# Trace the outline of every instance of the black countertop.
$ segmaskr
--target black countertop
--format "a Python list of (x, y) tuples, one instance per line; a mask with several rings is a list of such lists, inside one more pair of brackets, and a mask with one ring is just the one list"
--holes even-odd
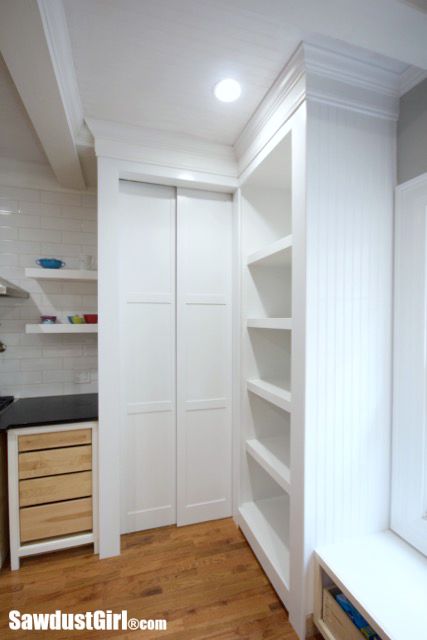
[(25, 398), (16, 400), (0, 413), (0, 431), (16, 427), (24, 427), (70, 423), (94, 420), (98, 420), (98, 393), (86, 394)]

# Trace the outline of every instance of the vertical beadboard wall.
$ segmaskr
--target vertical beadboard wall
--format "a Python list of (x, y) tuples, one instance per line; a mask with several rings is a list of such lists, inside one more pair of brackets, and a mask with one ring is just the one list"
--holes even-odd
[[(395, 182), (395, 125), (393, 121), (309, 100), (307, 124), (307, 267), (306, 333), (305, 539), (307, 563), (313, 549), (323, 544), (385, 529), (389, 524), (391, 412), (392, 244), (393, 220), (393, 190)], [(307, 614), (311, 609), (311, 596), (309, 592)]]

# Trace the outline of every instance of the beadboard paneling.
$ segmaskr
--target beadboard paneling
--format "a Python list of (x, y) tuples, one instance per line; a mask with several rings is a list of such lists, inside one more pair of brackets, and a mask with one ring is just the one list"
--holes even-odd
[(344, 109), (313, 102), (308, 105), (307, 187), (306, 374), (305, 495), (306, 559), (316, 546), (387, 528), (389, 522), (391, 359), (392, 250), (394, 166), (394, 126), (392, 122)]

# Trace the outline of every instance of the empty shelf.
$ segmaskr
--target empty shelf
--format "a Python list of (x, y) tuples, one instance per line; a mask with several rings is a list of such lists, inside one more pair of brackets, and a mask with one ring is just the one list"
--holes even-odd
[(284, 437), (271, 437), (262, 439), (251, 439), (246, 441), (246, 448), (248, 452), (279, 485), (284, 490), (289, 494), (291, 489), (291, 479), (289, 466), (283, 461), (287, 459), (288, 450), (289, 445)]
[(292, 318), (248, 318), (247, 321), (247, 327), (250, 328), (276, 329), (277, 330), (292, 330)]
[(243, 504), (239, 509), (239, 525), (266, 573), (283, 602), (287, 604), (289, 592), (289, 552), (288, 539), (289, 503), (284, 495), (280, 497), (269, 498)]
[(249, 255), (247, 261), (248, 266), (254, 265), (265, 266), (287, 266), (291, 264), (292, 258), (292, 235), (289, 235), (274, 242), (264, 248)]
[(269, 402), (290, 413), (291, 411), (291, 393), (283, 388), (272, 383), (270, 383), (260, 379), (249, 379), (247, 382), (247, 387), (249, 391), (261, 397)]
[(98, 333), (98, 324), (63, 324), (26, 324), (26, 334), (63, 334), (86, 333)]
[(55, 269), (33, 268), (25, 268), (25, 276), (38, 279), (73, 281), (96, 281), (98, 277), (97, 271), (91, 270), (65, 269)]

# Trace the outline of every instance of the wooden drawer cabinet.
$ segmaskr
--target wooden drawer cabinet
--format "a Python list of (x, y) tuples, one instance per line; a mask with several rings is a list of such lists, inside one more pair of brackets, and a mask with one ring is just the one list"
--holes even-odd
[(66, 425), (12, 429), (8, 431), (10, 533), (11, 568), (18, 569), (20, 557), (92, 542), (97, 545), (97, 524), (96, 464), (97, 422)]
[(20, 520), (21, 542), (25, 542), (64, 535), (79, 532), (92, 530), (92, 499), (91, 497), (39, 506), (20, 508)]
[(21, 480), (19, 484), (19, 499), (20, 507), (25, 507), (38, 505), (84, 497), (88, 497), (92, 495), (92, 471), (84, 471), (77, 473), (59, 475), (25, 480)]
[(18, 452), (41, 450), (91, 444), (92, 438), (92, 429), (77, 429), (69, 431), (58, 431), (29, 435), (23, 435), (18, 437)]
[(79, 446), (35, 451), (30, 451), (23, 453), (19, 453), (19, 479), (34, 478), (82, 471), (91, 470), (92, 466), (92, 445)]

